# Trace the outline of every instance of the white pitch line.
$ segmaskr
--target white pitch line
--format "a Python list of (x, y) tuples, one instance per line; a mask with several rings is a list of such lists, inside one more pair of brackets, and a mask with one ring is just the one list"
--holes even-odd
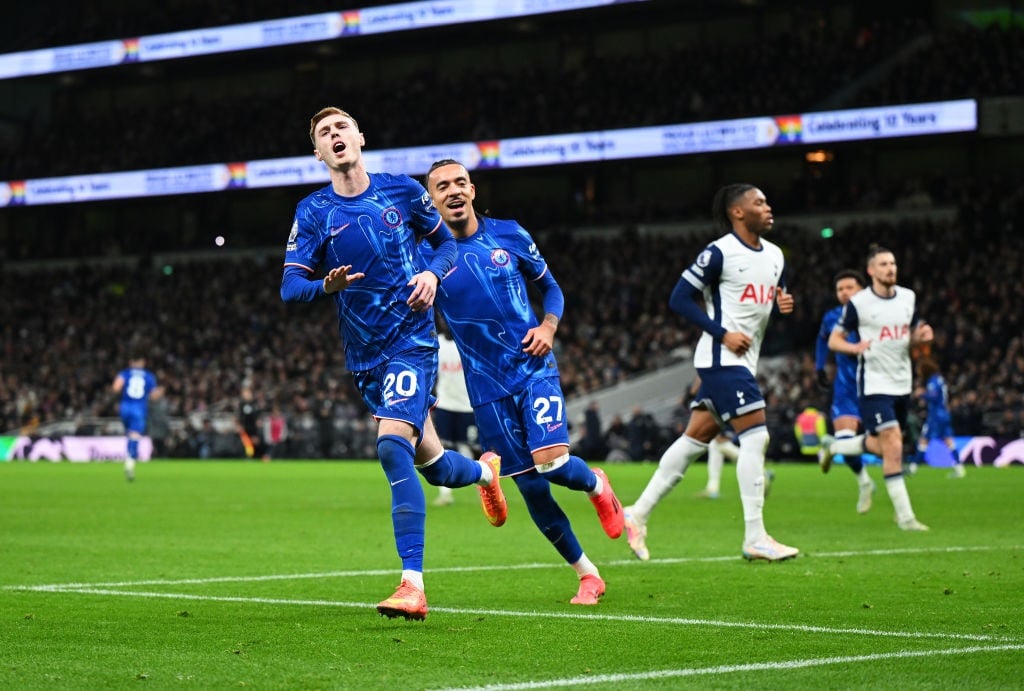
[[(391, 576), (395, 574), (395, 568), (385, 569), (335, 571), (287, 574), (275, 574), (255, 576), (235, 576), (177, 579), (157, 579), (113, 582), (51, 584), (30, 586), (18, 585), (2, 586), (6, 590), (60, 591), (67, 589), (76, 589), (98, 587), (127, 587), (157, 585), (201, 585), (219, 583), (239, 583), (313, 579), (377, 576)], [(534, 563), (529, 564), (431, 568), (428, 573), (458, 573), (558, 568), (564, 568), (564, 563)]]
[[(967, 634), (901, 631), (890, 631), (854, 628), (842, 628), (795, 624), (740, 622), (672, 617), (658, 617), (593, 613), (529, 611), (465, 608), (431, 607), (430, 612), (460, 615), (495, 616), (526, 618), (565, 619), (583, 621), (602, 621), (667, 625), (749, 629), (763, 631), (793, 631), (803, 633), (815, 633), (894, 638), (984, 641), (1012, 641), (1009, 637), (978, 634)], [(69, 588), (50, 592), (166, 599), (177, 599), (197, 601), (356, 608), (369, 610), (375, 607), (375, 603), (355, 602), (313, 599), (293, 599), (235, 596), (218, 596), (188, 593), (151, 592), (97, 588)]]
[[(310, 573), (282, 574), (175, 579), (156, 579), (112, 582), (48, 584), (40, 585), (3, 585), (2, 590), (58, 591), (68, 589), (147, 586), (152, 585), (198, 585), (218, 583), (264, 582), (269, 581), (394, 575), (394, 569), (334, 571)], [(909, 548), (854, 551), (820, 552), (800, 557), (795, 563), (810, 558), (838, 558), (919, 554), (1022, 550), (1024, 546), (959, 546), (924, 548)], [(430, 573), (463, 573), (564, 568), (564, 562), (546, 562), (508, 565), (441, 567), (428, 569)], [(733, 561), (740, 562), (741, 556), (660, 558), (641, 563), (634, 559), (607, 561), (602, 566), (632, 566), (646, 568), (650, 566), (692, 563), (707, 563)]]
[(851, 656), (831, 657), (784, 661), (670, 670), (661, 670), (631, 674), (623, 673), (619, 674), (591, 675), (541, 681), (469, 687), (449, 687), (438, 691), (517, 691), (577, 686), (592, 686), (598, 684), (621, 684), (625, 682), (643, 681), (758, 671), (778, 671), (831, 665), (881, 661), (886, 660), (1024, 650), (1024, 643), (993, 646), (976, 646), (935, 650), (907, 651)]
[(1006, 550), (1010, 551), (1024, 549), (1024, 546), (1014, 545), (1012, 546), (955, 546), (924, 548), (900, 548), (854, 551), (810, 552), (811, 556), (828, 558), (858, 556), (883, 556), (928, 553), (950, 553), (973, 552)]

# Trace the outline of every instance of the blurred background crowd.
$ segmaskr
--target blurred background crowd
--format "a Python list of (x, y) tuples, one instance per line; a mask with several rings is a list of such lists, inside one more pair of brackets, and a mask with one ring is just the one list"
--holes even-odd
[[(656, 2), (500, 22), (269, 50), (0, 82), (0, 180), (308, 154), (307, 118), (325, 103), (350, 108), (366, 134), (368, 149), (964, 98), (1024, 96), (1024, 20), (981, 22), (969, 3), (925, 2), (901, 15), (882, 3)], [(474, 174), (480, 210), (517, 219), (532, 232), (567, 297), (556, 344), (566, 396), (588, 394), (686, 359), (699, 333), (668, 309), (668, 296), (682, 270), (716, 234), (707, 218), (711, 195), (720, 184), (745, 179), (764, 189), (778, 219), (771, 239), (784, 248), (796, 312), (772, 323), (762, 355), (783, 364), (761, 372), (774, 436), (792, 436), (793, 418), (808, 404), (827, 410), (828, 398), (815, 384), (813, 345), (823, 313), (835, 304), (831, 278), (840, 268), (863, 268), (867, 244), (878, 241), (896, 252), (901, 282), (917, 291), (919, 314), (936, 328), (935, 352), (949, 385), (956, 434), (1014, 437), (1024, 435), (1023, 252), (1017, 225), (1024, 212), (1024, 183), (1018, 171), (1022, 137), (968, 135), (835, 146), (813, 163), (801, 148)], [(309, 189), (284, 189), (0, 210), (0, 349), (0, 432), (37, 433), (56, 422), (77, 433), (100, 433), (117, 412), (109, 384), (133, 351), (145, 353), (162, 386), (150, 430), (161, 456), (210, 457), (253, 455), (308, 458), (374, 457), (372, 427), (346, 373), (333, 310), (327, 303), (286, 307), (278, 295), (283, 246), (295, 204)], [(89, 2), (56, 17), (26, 6), (24, 19), (40, 31), (0, 31), (10, 51), (273, 18), (280, 4), (256, 1), (213, 4), (180, 0), (144, 10), (124, 1), (99, 24)], [(614, 446), (633, 459), (656, 458), (687, 416), (683, 407), (658, 424), (647, 409), (602, 410), (606, 453)], [(786, 219), (847, 211), (825, 238), (818, 227)], [(345, 3), (289, 2), (288, 15), (347, 9)], [(227, 246), (214, 249), (210, 237), (226, 236)]]
[[(515, 42), (496, 46), (489, 33), (509, 24), (468, 25), (427, 32), (406, 32), (400, 40), (367, 36), (365, 50), (328, 46), (319, 55), (293, 67), (270, 51), (251, 55), (243, 80), (235, 70), (209, 70), (225, 58), (203, 58), (194, 67), (153, 63), (130, 75), (71, 77), (52, 94), (51, 109), (28, 120), (22, 137), (6, 144), (0, 157), (0, 180), (290, 156), (308, 152), (301, 125), (320, 104), (342, 101), (357, 117), (372, 149), (805, 112), (833, 107), (854, 107), (1018, 94), (1024, 91), (1024, 27), (993, 24), (983, 29), (964, 23), (935, 26), (915, 7), (907, 15), (888, 5), (883, 16), (868, 2), (842, 24), (829, 12), (829, 3), (798, 3), (751, 40), (750, 13), (709, 32), (684, 2), (637, 5), (608, 26), (607, 14), (581, 12), (561, 19), (537, 18), (535, 31), (514, 28)], [(197, 12), (166, 16), (167, 27), (208, 26), (233, 15), (207, 7), (192, 7)], [(104, 37), (120, 38), (158, 27), (159, 16), (140, 18), (136, 32), (117, 34), (105, 26)], [(74, 26), (83, 40), (91, 21)], [(337, 3), (320, 3), (320, 11), (339, 10)], [(451, 56), (432, 56), (439, 43)], [(74, 155), (67, 155), (69, 139), (74, 142)]]

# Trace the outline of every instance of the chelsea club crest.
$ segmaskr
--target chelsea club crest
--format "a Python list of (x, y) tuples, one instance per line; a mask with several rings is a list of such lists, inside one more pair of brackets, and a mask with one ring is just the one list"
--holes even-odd
[(501, 248), (491, 251), (491, 260), (493, 264), (504, 267), (510, 262), (510, 256), (507, 251)]

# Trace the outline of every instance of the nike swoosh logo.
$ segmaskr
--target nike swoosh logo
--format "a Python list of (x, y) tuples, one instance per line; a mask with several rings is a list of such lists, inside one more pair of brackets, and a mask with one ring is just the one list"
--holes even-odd
[(390, 483), (391, 486), (393, 487), (409, 479), (410, 478), (406, 477)]
[(334, 237), (341, 233), (342, 231), (350, 225), (350, 223), (347, 223), (342, 226), (335, 228), (330, 228), (329, 231), (331, 237)]

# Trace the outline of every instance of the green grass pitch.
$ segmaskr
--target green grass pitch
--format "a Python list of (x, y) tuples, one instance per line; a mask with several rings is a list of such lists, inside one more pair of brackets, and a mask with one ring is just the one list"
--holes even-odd
[[(555, 488), (588, 555), (601, 569), (609, 590), (598, 607), (571, 606), (578, 581), (533, 525), (512, 482), (506, 485), (511, 515), (502, 529), (486, 524), (474, 488), (458, 489), (453, 507), (428, 507), (426, 582), (430, 613), (425, 622), (384, 619), (373, 609), (398, 583), (400, 564), (393, 545), (387, 482), (375, 462), (159, 462), (139, 465), (137, 482), (128, 484), (118, 464), (1, 463), (0, 475), (0, 688), (11, 689), (632, 689), (720, 688), (767, 689), (1018, 689), (1024, 686), (1024, 468), (970, 468), (964, 480), (947, 479), (945, 471), (923, 468), (907, 482), (918, 516), (932, 531), (910, 534), (897, 530), (878, 467), (870, 470), (879, 487), (871, 513), (856, 515), (856, 479), (842, 466), (823, 476), (813, 464), (780, 464), (764, 513), (770, 533), (803, 553), (785, 564), (748, 563), (741, 559), (742, 517), (732, 466), (727, 466), (719, 501), (696, 499), (705, 479), (705, 465), (697, 465), (655, 512), (649, 524), (650, 563), (633, 559), (624, 539), (607, 540), (585, 495)], [(605, 466), (623, 504), (634, 500), (655, 468), (649, 463)]]

